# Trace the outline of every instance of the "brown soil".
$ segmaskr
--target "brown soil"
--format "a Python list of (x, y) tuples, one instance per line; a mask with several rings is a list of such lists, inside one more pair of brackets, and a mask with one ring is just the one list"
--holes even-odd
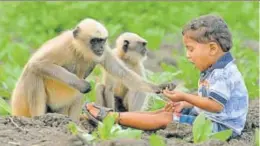
[[(47, 146), (51, 145), (60, 146), (67, 146), (71, 145), (70, 139), (73, 137), (67, 129), (67, 125), (71, 120), (66, 116), (58, 114), (47, 114), (42, 116), (33, 118), (13, 117), (9, 116), (5, 117), (0, 117), (0, 145), (9, 146), (19, 145), (24, 146), (30, 145), (39, 146)], [(253, 145), (254, 141), (254, 129), (259, 127), (259, 100), (252, 100), (250, 103), (249, 113), (245, 129), (242, 134), (239, 138), (230, 140), (229, 142), (223, 142), (215, 140), (210, 140), (206, 142), (196, 145), (203, 146), (222, 146), (233, 145), (231, 146)], [(165, 128), (155, 132), (163, 137), (164, 137), (166, 144), (170, 146), (172, 145), (185, 146), (192, 145), (192, 139), (191, 126), (187, 125), (179, 124), (170, 124)], [(125, 146), (129, 145), (142, 146), (149, 146), (149, 137), (151, 133), (156, 131), (146, 131), (143, 135), (141, 140), (123, 139), (105, 141), (96, 145), (105, 146)], [(87, 132), (93, 131), (94, 127), (86, 121), (76, 123)]]

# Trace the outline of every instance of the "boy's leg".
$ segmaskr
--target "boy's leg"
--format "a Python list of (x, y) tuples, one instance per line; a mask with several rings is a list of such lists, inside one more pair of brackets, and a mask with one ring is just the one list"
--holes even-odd
[(143, 113), (125, 112), (124, 113), (120, 113), (119, 122), (119, 124), (126, 126), (127, 126), (144, 130), (152, 130), (165, 127), (171, 122), (172, 122), (173, 113), (167, 112), (161, 112), (152, 114), (150, 113), (147, 114)]
[[(119, 124), (126, 126), (127, 126), (144, 130), (152, 130), (160, 128), (165, 127), (171, 122), (172, 122), (173, 113), (169, 112), (160, 111), (156, 113), (142, 112), (124, 112), (120, 113), (120, 116), (118, 120)], [(86, 107), (91, 114), (95, 117), (96, 117), (99, 112), (99, 109), (95, 108), (92, 104), (87, 104)], [(114, 114), (114, 112), (110, 112), (109, 114)]]

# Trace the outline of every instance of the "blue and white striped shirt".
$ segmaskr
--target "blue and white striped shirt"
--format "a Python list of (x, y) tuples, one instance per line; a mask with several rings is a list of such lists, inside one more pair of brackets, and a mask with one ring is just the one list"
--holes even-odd
[(245, 126), (246, 118), (248, 110), (248, 92), (244, 82), (244, 80), (234, 61), (234, 60), (230, 52), (227, 52), (213, 65), (205, 71), (201, 72), (201, 76), (199, 81), (199, 85), (198, 94), (203, 97), (210, 98), (221, 104), (223, 106), (223, 110), (221, 112), (217, 113), (208, 112), (197, 107), (194, 108), (198, 112), (204, 112), (206, 116), (213, 121), (224, 125), (227, 127), (232, 129), (236, 134), (240, 135)]

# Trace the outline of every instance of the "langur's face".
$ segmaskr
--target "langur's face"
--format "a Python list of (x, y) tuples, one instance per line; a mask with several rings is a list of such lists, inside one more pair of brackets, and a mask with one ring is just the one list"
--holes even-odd
[(141, 37), (137, 34), (129, 32), (124, 32), (126, 33), (121, 34), (118, 38), (116, 42), (116, 48), (121, 49), (122, 49), (121, 51), (125, 52), (123, 53), (123, 57), (129, 61), (135, 64), (136, 63), (140, 63), (140, 61), (144, 61), (146, 59), (147, 55), (147, 51), (148, 51), (146, 47), (147, 43), (147, 41), (143, 38)]
[(95, 38), (90, 39), (89, 43), (91, 47), (92, 52), (96, 55), (98, 56), (102, 56), (102, 54), (103, 54), (106, 43), (107, 38), (103, 38), (93, 37)]
[(146, 58), (147, 54), (147, 50), (146, 46), (147, 42), (145, 41), (138, 41), (128, 40), (124, 40), (124, 44), (122, 48), (124, 50), (125, 54), (125, 58), (129, 58), (127, 59), (131, 61), (129, 62), (135, 63), (139, 63), (140, 61), (144, 61)]
[(147, 55), (147, 50), (146, 46), (147, 42), (145, 41), (136, 41), (128, 40), (124, 40), (124, 44), (123, 47), (124, 51), (126, 54), (131, 53), (136, 53), (137, 56), (143, 57)]
[(95, 55), (99, 57), (100, 56), (102, 56), (106, 47), (107, 43), (106, 43), (108, 35), (108, 32), (104, 26), (100, 23), (95, 20), (91, 19), (85, 19), (79, 23), (77, 27), (73, 32), (74, 38), (80, 42), (83, 46), (85, 46), (86, 51), (90, 51)]

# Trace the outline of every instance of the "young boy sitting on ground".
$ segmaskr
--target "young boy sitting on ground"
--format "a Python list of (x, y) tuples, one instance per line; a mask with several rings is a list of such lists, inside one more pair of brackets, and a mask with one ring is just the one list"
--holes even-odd
[[(183, 36), (183, 41), (186, 47), (186, 55), (188, 59), (201, 73), (199, 81), (198, 95), (194, 95), (177, 91), (164, 90), (163, 94), (174, 102), (168, 104), (165, 108), (154, 112), (127, 112), (117, 113), (117, 121), (119, 124), (145, 130), (150, 130), (164, 127), (171, 122), (187, 123), (192, 124), (197, 115), (202, 112), (213, 122), (213, 132), (218, 132), (227, 129), (233, 129), (233, 137), (241, 134), (245, 124), (248, 108), (248, 93), (243, 79), (238, 69), (230, 52), (229, 52), (232, 47), (232, 37), (227, 25), (223, 19), (214, 15), (205, 15), (191, 21), (184, 27), (182, 32)], [(90, 103), (85, 105), (86, 112), (88, 113), (90, 119), (95, 120), (101, 120), (108, 114), (114, 114), (116, 113)]]

